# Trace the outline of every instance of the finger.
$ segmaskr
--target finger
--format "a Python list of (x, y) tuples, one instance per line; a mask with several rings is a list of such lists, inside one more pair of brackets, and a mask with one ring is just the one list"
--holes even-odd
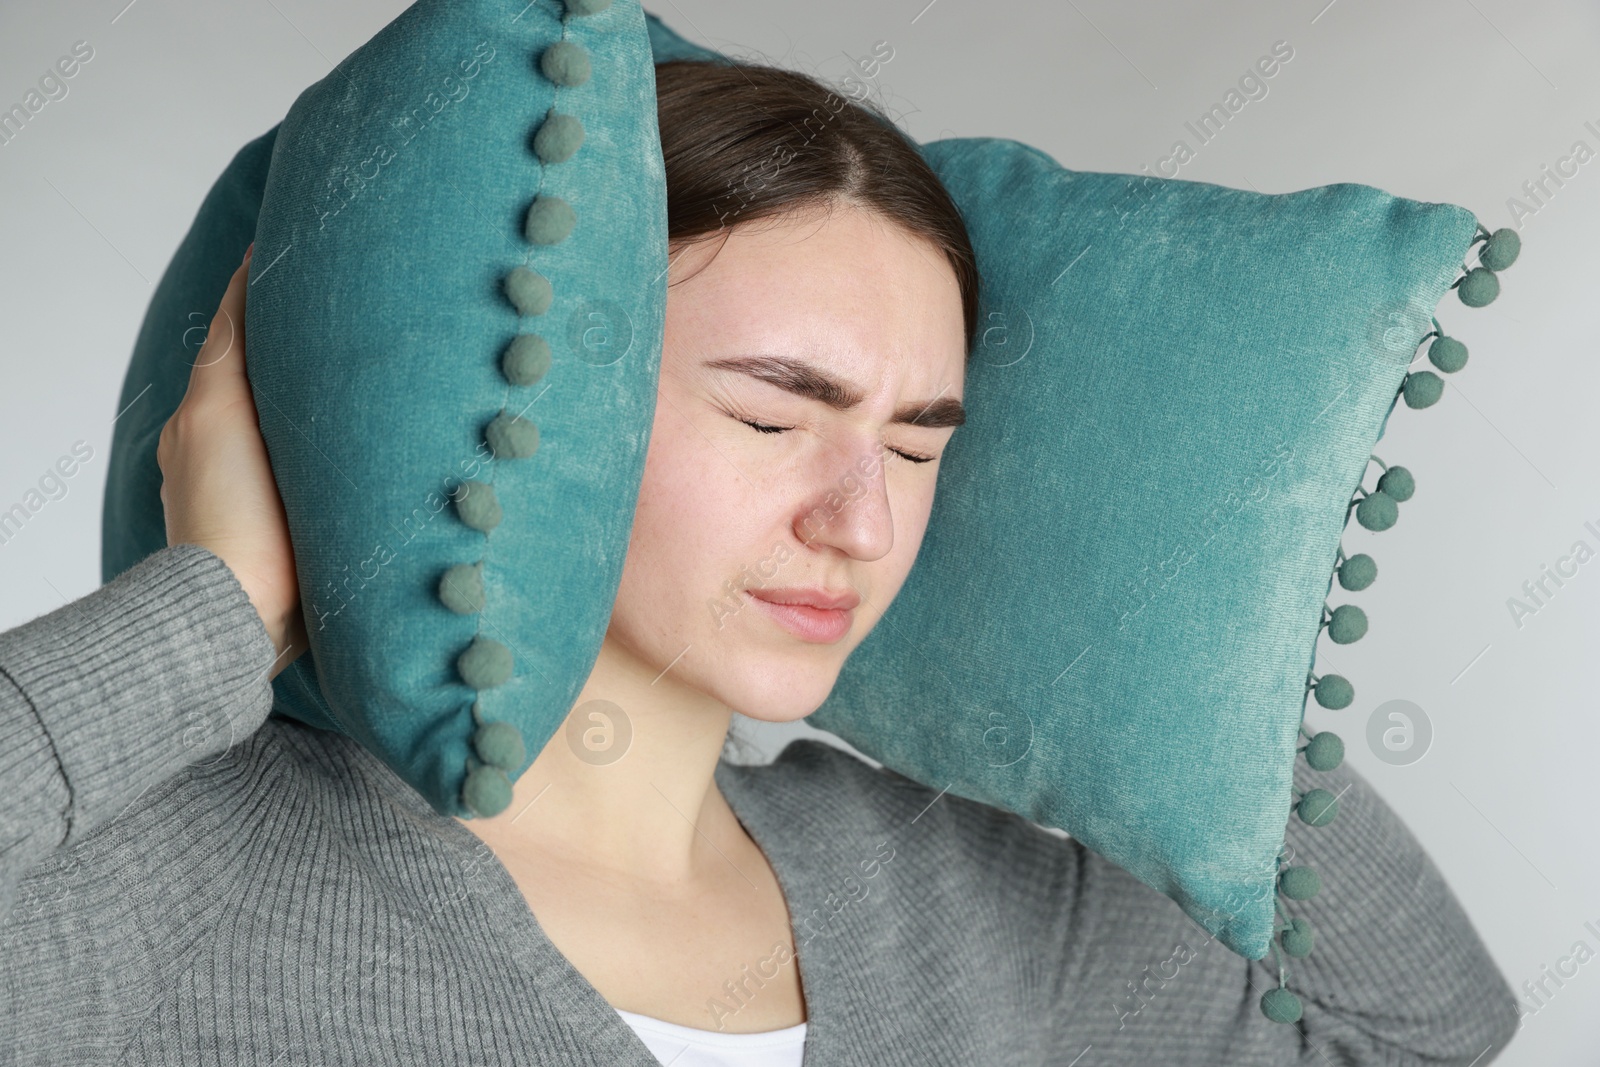
[(245, 293), (248, 282), (249, 259), (247, 257), (234, 272), (208, 329), (206, 338), (192, 366), (190, 379), (184, 402), (224, 396), (230, 400), (244, 382), (244, 349)]

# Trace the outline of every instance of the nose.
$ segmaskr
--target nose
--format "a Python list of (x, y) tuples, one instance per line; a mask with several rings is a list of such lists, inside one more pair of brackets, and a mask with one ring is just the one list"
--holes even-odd
[(884, 465), (894, 458), (874, 437), (852, 435), (826, 450), (795, 514), (793, 532), (802, 543), (812, 546), (827, 545), (866, 563), (886, 556), (893, 544), (893, 520), (886, 485)]

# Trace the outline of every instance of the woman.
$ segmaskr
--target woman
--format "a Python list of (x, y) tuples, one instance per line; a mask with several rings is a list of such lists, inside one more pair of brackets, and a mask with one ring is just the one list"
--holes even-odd
[[(169, 545), (86, 597), (0, 636), (0, 778), (10, 845), (0, 857), (0, 1043), (21, 1063), (393, 1063), (725, 1064), (1159, 1064), (1490, 1063), (1516, 1026), (1515, 1000), (1438, 871), (1395, 815), (1369, 790), (1345, 796), (1339, 821), (1306, 834), (1291, 820), (1288, 843), (1329, 879), (1363, 891), (1305, 905), (1324, 938), (1294, 973), (1307, 1013), (1297, 1027), (1268, 1023), (1256, 1005), (1273, 974), (1211, 942), (1173, 903), (1084, 847), (1002, 811), (914, 784), (818, 741), (795, 742), (770, 766), (740, 767), (721, 759), (732, 711), (783, 722), (811, 713), (910, 573), (931, 510), (940, 455), (957, 428), (978, 297), (971, 248), (950, 198), (894, 126), (797, 73), (674, 62), (656, 68), (672, 254), (659, 398), (629, 550), (605, 643), (569, 719), (517, 781), (512, 805), (493, 820), (444, 819), (357, 742), (268, 716), (271, 678), (306, 647), (288, 533), (243, 370), (246, 265), (234, 274), (159, 452)], [(1362, 784), (1344, 768), (1330, 788)]]

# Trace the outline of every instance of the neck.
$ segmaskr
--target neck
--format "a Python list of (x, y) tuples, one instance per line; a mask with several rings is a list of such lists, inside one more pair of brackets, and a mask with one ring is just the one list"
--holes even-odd
[(716, 842), (726, 847), (730, 833), (743, 834), (712, 778), (731, 723), (731, 709), (702, 692), (674, 681), (671, 672), (655, 672), (607, 635), (593, 669), (569, 715), (514, 785), (511, 805), (495, 818), (458, 819), (499, 854), (536, 854), (643, 881), (666, 884), (692, 881), (712, 863), (723, 863)]

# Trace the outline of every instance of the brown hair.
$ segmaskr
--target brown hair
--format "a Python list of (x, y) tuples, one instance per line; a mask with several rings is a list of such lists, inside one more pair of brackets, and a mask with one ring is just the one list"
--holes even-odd
[(909, 137), (872, 104), (848, 99), (807, 75), (775, 67), (743, 62), (675, 60), (655, 65), (658, 117), (667, 191), (668, 239), (673, 246), (707, 240), (735, 225), (806, 209), (848, 203), (867, 208), (934, 244), (949, 260), (962, 295), (968, 359), (978, 319), (979, 281), (973, 248), (957, 206)]

